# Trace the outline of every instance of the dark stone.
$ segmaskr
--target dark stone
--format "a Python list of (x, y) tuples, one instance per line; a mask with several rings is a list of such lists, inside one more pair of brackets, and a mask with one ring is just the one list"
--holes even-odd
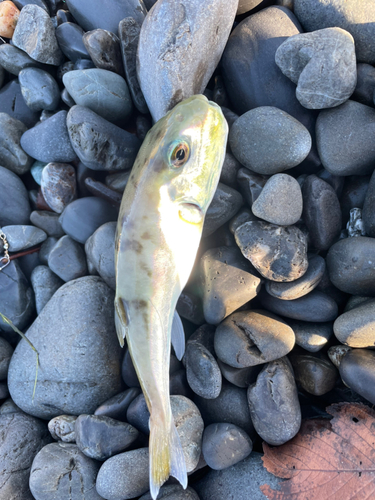
[(50, 500), (51, 497), (57, 500), (63, 500), (69, 498), (80, 497), (89, 500), (102, 500), (95, 488), (95, 482), (99, 467), (98, 462), (87, 457), (81, 452), (75, 444), (59, 442), (46, 445), (36, 456), (31, 467), (30, 480), (30, 488), (34, 498), (40, 500)]
[(282, 357), (290, 352), (294, 346), (295, 338), (293, 331), (282, 319), (271, 313), (264, 311), (239, 311), (234, 313), (221, 323), (216, 329), (214, 343), (216, 354), (220, 360), (229, 365), (236, 368), (242, 368), (265, 363)]
[[(18, 262), (14, 260), (0, 272), (0, 295), (1, 313), (11, 320), (16, 327), (22, 331), (28, 324), (34, 312), (34, 295), (31, 287), (25, 276), (21, 270)], [(18, 335), (14, 333), (11, 327), (0, 318), (0, 326), (1, 330), (12, 333), (13, 338), (18, 338)], [(30, 355), (30, 360), (35, 358)]]
[(244, 256), (251, 262), (259, 273), (266, 278), (274, 281), (283, 282), (289, 282), (297, 279), (304, 275), (308, 267), (307, 252), (307, 239), (303, 232), (295, 226), (279, 226), (265, 222), (251, 221), (245, 223), (236, 229), (235, 234), (236, 242)]
[(28, 55), (37, 61), (43, 63), (57, 66), (61, 64), (64, 57), (58, 45), (55, 34), (55, 29), (51, 20), (47, 12), (40, 7), (34, 4), (27, 4), (21, 11), (12, 39), (13, 44), (20, 49), (25, 51)]
[(27, 67), (21, 70), (18, 76), (21, 87), (21, 91), (27, 105), (32, 111), (49, 110), (54, 110), (58, 107), (60, 100), (60, 91), (56, 80), (47, 72), (39, 68)]
[(217, 362), (220, 368), (222, 375), (227, 381), (236, 386), (242, 388), (247, 388), (251, 384), (255, 382), (258, 374), (261, 369), (261, 365), (252, 366), (243, 368), (235, 368), (225, 363), (218, 359)]
[(58, 238), (54, 237), (48, 237), (42, 245), (39, 251), (39, 257), (40, 263), (47, 266), (48, 265), (48, 261), (49, 255), (52, 249), (56, 244), (58, 240)]
[(294, 371), (295, 379), (307, 393), (317, 396), (321, 396), (333, 389), (338, 378), (338, 371), (332, 363), (331, 363), (326, 355), (319, 355), (321, 356), (310, 354), (291, 354), (290, 358)]
[(87, 456), (96, 460), (104, 461), (110, 457), (119, 453), (127, 449), (137, 438), (139, 433), (135, 428), (127, 423), (118, 421), (107, 416), (87, 415), (82, 414), (78, 417), (75, 424), (75, 429), (76, 443), (79, 449)]
[[(190, 487), (183, 489), (181, 485), (177, 484), (162, 486), (159, 491), (158, 496), (158, 500), (199, 500), (197, 493)], [(150, 493), (146, 493), (139, 498), (139, 500), (153, 500)]]
[(309, 154), (311, 147), (311, 136), (306, 127), (292, 116), (284, 111), (275, 107), (267, 106), (260, 106), (245, 113), (236, 120), (230, 130), (229, 137), (229, 143), (234, 156), (246, 167), (259, 174), (270, 175), (284, 171), (300, 164)]
[(213, 355), (208, 350), (206, 347), (195, 341), (188, 341), (185, 352), (186, 374), (188, 384), (195, 393), (204, 398), (209, 399), (215, 399), (220, 393), (222, 385), (222, 379), (219, 367)]
[(375, 63), (375, 49), (374, 40), (375, 32), (374, 28), (375, 14), (375, 6), (372, 4), (365, 7), (360, 0), (347, 0), (344, 4), (339, 0), (330, 0), (324, 3), (313, 0), (294, 0), (294, 12), (305, 29), (308, 32), (330, 27), (339, 27), (349, 32), (353, 37), (355, 41), (356, 51), (357, 57), (360, 62)]
[(23, 51), (12, 45), (8, 43), (0, 45), (0, 64), (3, 69), (14, 75), (18, 76), (19, 72), (24, 69), (30, 67), (43, 68), (47, 67), (33, 59)]
[(104, 462), (99, 471), (96, 481), (96, 488), (101, 498), (116, 499), (130, 499), (141, 495), (149, 490), (149, 452), (148, 448), (140, 448), (135, 450), (124, 452), (110, 458)]
[[(237, 177), (237, 181), (240, 187), (240, 191), (249, 207), (251, 207), (256, 200), (259, 196), (263, 188), (267, 181), (268, 177), (266, 176), (256, 174), (246, 168), (242, 168), (238, 170)], [(250, 220), (255, 220), (254, 218)]]
[(355, 101), (348, 100), (339, 107), (321, 111), (316, 122), (316, 134), (318, 151), (323, 165), (330, 173), (337, 175), (363, 175), (372, 173), (374, 167), (375, 157), (375, 152), (372, 147), (372, 144), (375, 139), (375, 110), (369, 107)]
[(203, 456), (207, 464), (211, 469), (218, 470), (222, 470), (235, 464), (247, 457), (252, 452), (252, 441), (244, 430), (232, 424), (219, 423), (213, 424), (206, 427), (203, 434), (202, 449)]
[(9, 252), (16, 252), (27, 249), (45, 241), (47, 237), (46, 233), (42, 230), (33, 226), (29, 225), (11, 225), (7, 226), (3, 226), (2, 230), (5, 234), (9, 245)]
[(32, 284), (35, 296), (35, 303), (38, 316), (45, 306), (55, 293), (65, 282), (61, 279), (46, 266), (39, 265), (32, 271), (31, 278), (31, 284)]
[(175, 0), (165, 0), (157, 2), (144, 21), (140, 35), (137, 56), (137, 72), (140, 85), (152, 116), (155, 122), (161, 118), (179, 102), (193, 95), (202, 94), (219, 62), (232, 27), (238, 4), (237, 0), (207, 0), (203, 3), (199, 0), (194, 0), (188, 4), (176, 4)]
[(177, 302), (176, 309), (179, 315), (183, 318), (187, 319), (192, 323), (196, 325), (202, 325), (205, 321), (203, 311), (202, 302), (199, 297), (190, 292), (186, 290), (183, 290), (180, 295)]
[(115, 73), (102, 69), (93, 68), (85, 70), (79, 70), (67, 72), (63, 77), (63, 82), (69, 94), (74, 100), (77, 105), (86, 107), (112, 123), (123, 124), (128, 120), (132, 110), (132, 104), (127, 84), (123, 77)]
[(254, 430), (250, 415), (247, 401), (246, 390), (227, 383), (223, 383), (220, 395), (215, 399), (207, 399), (195, 396), (194, 400), (201, 413), (206, 426), (213, 423), (231, 423), (243, 429), (250, 437), (254, 436)]
[(20, 145), (20, 140), (23, 133), (26, 132), (27, 128), (21, 121), (12, 117), (5, 113), (0, 112), (0, 161), (1, 165), (19, 175), (26, 173), (30, 168), (32, 164), (32, 159), (23, 150)]
[(202, 284), (203, 294), (202, 298), (204, 317), (207, 322), (211, 324), (219, 324), (224, 318), (256, 296), (260, 289), (261, 281), (250, 263), (242, 256), (240, 251), (235, 247), (221, 247), (211, 249), (205, 252), (201, 258), (200, 263), (200, 280)]
[(275, 490), (279, 489), (282, 480), (269, 473), (263, 464), (261, 453), (252, 452), (249, 457), (236, 464), (221, 471), (216, 471), (212, 470), (196, 483), (193, 484), (199, 496), (200, 500), (227, 500), (231, 498), (238, 500), (263, 500), (266, 498), (260, 489), (260, 485), (267, 484)]
[(255, 216), (273, 224), (284, 225), (291, 225), (298, 222), (302, 214), (303, 204), (302, 193), (299, 184), (295, 178), (287, 174), (280, 173), (271, 176), (264, 186), (260, 194), (251, 207), (252, 212)]
[(338, 198), (340, 198), (343, 190), (345, 179), (345, 177), (334, 175), (329, 172), (323, 168), (323, 169), (318, 172), (317, 175), (318, 177), (328, 183), (334, 190)]
[(272, 445), (281, 445), (293, 438), (300, 429), (301, 421), (301, 410), (298, 398), (298, 393), (295, 381), (292, 367), (288, 359), (285, 357), (267, 364), (260, 373), (255, 384), (249, 386), (247, 393), (251, 417), (256, 431), (264, 441)]
[(58, 215), (48, 211), (33, 211), (30, 216), (30, 220), (34, 226), (38, 227), (44, 231), (48, 236), (52, 236), (58, 238), (59, 238), (65, 234), (60, 224)]
[(12, 500), (34, 500), (29, 488), (29, 483), (30, 469), (35, 456), (41, 448), (52, 440), (49, 434), (45, 423), (22, 412), (0, 414), (0, 452), (2, 459), (2, 466), (0, 472), (0, 494), (2, 498)]
[(246, 222), (257, 220), (260, 220), (252, 213), (251, 209), (244, 207), (232, 218), (229, 224), (229, 229), (232, 234), (234, 234), (237, 228)]
[(6, 380), (10, 361), (11, 357), (13, 353), (13, 349), (12, 347), (4, 338), (0, 337), (0, 381)]
[(35, 357), (30, 354), (30, 347), (23, 338), (15, 349), (9, 369), (9, 388), (12, 398), (21, 409), (40, 418), (49, 419), (62, 414), (79, 415), (83, 413), (92, 414), (102, 401), (118, 393), (121, 389), (120, 364), (121, 349), (116, 338), (114, 320), (114, 294), (100, 278), (89, 276), (67, 283), (56, 292), (28, 331), (28, 337), (38, 351), (40, 364), (44, 368), (38, 372), (38, 379), (34, 400), (32, 396), (35, 379)]
[(20, 83), (16, 80), (12, 80), (1, 88), (0, 93), (0, 112), (6, 113), (13, 118), (19, 120), (27, 127), (32, 127), (35, 125), (39, 118), (38, 114), (30, 109), (27, 105), (22, 95)]
[(127, 421), (145, 435), (149, 435), (149, 422), (150, 414), (148, 410), (146, 402), (143, 394), (139, 394), (130, 404), (127, 411), (126, 417)]
[(119, 209), (121, 205), (122, 195), (116, 191), (110, 188), (103, 183), (99, 181), (95, 180), (90, 177), (87, 177), (84, 182), (90, 194), (101, 198), (109, 202), (113, 206)]
[(84, 251), (81, 245), (68, 236), (66, 235), (61, 237), (51, 250), (48, 257), (48, 267), (60, 278), (66, 282), (74, 280), (87, 274), (87, 265)]
[(122, 377), (126, 385), (130, 387), (140, 387), (140, 385), (130, 354), (129, 350), (127, 350), (124, 356), (122, 363)]
[(41, 190), (46, 202), (51, 209), (59, 214), (63, 212), (67, 205), (76, 198), (76, 176), (74, 167), (68, 164), (51, 162), (44, 167), (41, 178)]
[(119, 35), (121, 43), (121, 51), (123, 66), (125, 73), (127, 83), (128, 83), (131, 96), (134, 104), (140, 113), (148, 113), (148, 108), (137, 78), (137, 52), (141, 25), (136, 20), (131, 17), (126, 18), (121, 20), (119, 24)]
[(375, 177), (374, 172), (371, 177), (365, 197), (363, 207), (362, 213), (362, 217), (364, 228), (366, 234), (371, 237), (375, 237), (375, 216), (374, 212), (375, 194)]
[(56, 13), (56, 18), (58, 25), (69, 22), (74, 22), (74, 18), (73, 17), (68, 10), (59, 9)]
[(319, 30), (309, 33), (294, 35), (280, 45), (275, 54), (275, 61), (283, 73), (297, 85), (296, 97), (303, 106), (309, 109), (319, 109), (335, 107), (346, 101), (354, 91), (356, 84), (356, 58), (353, 38), (348, 32), (336, 27)]
[(190, 387), (188, 383), (185, 369), (182, 369), (170, 375), (169, 385), (169, 389), (170, 395), (179, 395), (184, 396), (188, 398), (193, 398), (193, 392)]
[(132, 16), (141, 24), (147, 12), (142, 0), (111, 0), (103, 7), (102, 0), (67, 0), (66, 4), (69, 10), (80, 26), (86, 31), (93, 30), (99, 28), (104, 29), (117, 34), (119, 21), (125, 17)]
[(82, 106), (73, 106), (69, 112), (67, 122), (71, 142), (76, 153), (82, 162), (88, 167), (94, 170), (124, 170), (132, 167), (140, 146), (140, 142), (137, 137), (109, 122), (92, 111)]
[(113, 33), (103, 29), (96, 29), (83, 34), (82, 40), (90, 56), (96, 67), (106, 70), (114, 72), (122, 76), (124, 75), (123, 65), (121, 56), (120, 39)]
[(26, 5), (30, 4), (34, 4), (43, 9), (48, 13), (49, 13), (49, 10), (46, 4), (43, 0), (14, 0), (14, 2), (13, 2), (19, 10), (23, 10), (21, 9)]
[(202, 236), (206, 237), (210, 235), (228, 221), (236, 214), (243, 204), (243, 199), (241, 195), (238, 191), (219, 182), (212, 201), (206, 213)]
[(360, 395), (368, 400), (371, 404), (375, 404), (375, 352), (367, 349), (352, 349), (343, 356), (339, 368), (339, 373), (344, 383)]
[(289, 326), (293, 329), (297, 345), (310, 352), (316, 352), (321, 350), (327, 343), (333, 334), (333, 327), (332, 322), (322, 323), (312, 323), (304, 321), (288, 320)]
[(312, 255), (308, 261), (308, 267), (306, 273), (300, 278), (291, 282), (283, 283), (272, 281), (266, 281), (265, 288), (270, 295), (283, 300), (293, 300), (308, 294), (317, 287), (323, 276), (326, 267), (324, 259), (318, 255)]
[(317, 250), (328, 250), (333, 243), (338, 237), (340, 233), (342, 221), (340, 205), (338, 198), (333, 188), (325, 181), (314, 175), (310, 175), (304, 181), (302, 190), (304, 203), (303, 219), (308, 229), (312, 244)]
[(375, 269), (374, 265), (375, 259), (375, 239), (367, 237), (358, 236), (357, 237), (342, 239), (337, 242), (330, 248), (326, 260), (329, 277), (335, 287), (347, 293), (358, 295), (375, 296)]
[(227, 151), (225, 155), (224, 162), (222, 168), (220, 179), (220, 182), (232, 188), (237, 189), (238, 187), (237, 180), (237, 176), (238, 172), (241, 167), (240, 163), (231, 153)]
[(64, 22), (57, 27), (55, 32), (57, 41), (60, 48), (64, 55), (70, 60), (75, 63), (78, 59), (90, 59), (90, 56), (83, 42), (82, 38), (85, 32), (81, 27), (73, 22)]
[(334, 323), (333, 328), (336, 337), (341, 343), (352, 347), (359, 348), (374, 347), (375, 343), (375, 304), (373, 300), (370, 300), (353, 308), (349, 311), (345, 312), (338, 317)]
[(350, 210), (353, 208), (362, 208), (363, 206), (368, 187), (369, 186), (370, 176), (349, 176), (344, 178), (345, 182), (342, 195), (340, 199), (341, 208), (342, 214), (342, 218), (344, 223), (349, 220)]
[(132, 402), (136, 397), (140, 395), (141, 391), (139, 388), (130, 388), (125, 391), (118, 394), (110, 398), (104, 402), (96, 409), (94, 414), (99, 416), (103, 416), (110, 417), (117, 420), (122, 421), (126, 421), (126, 414), (129, 407)]
[(298, 320), (314, 322), (325, 322), (335, 320), (338, 314), (338, 307), (336, 302), (329, 295), (314, 289), (312, 292), (304, 296), (294, 300), (282, 300), (271, 296), (263, 291), (259, 296), (262, 306), (266, 309), (282, 316)]
[(70, 141), (66, 124), (67, 116), (67, 112), (63, 110), (58, 112), (51, 117), (25, 132), (21, 138), (21, 146), (28, 154), (37, 160), (47, 163), (52, 162), (69, 162), (76, 159), (76, 155), (73, 149)]
[(95, 64), (90, 60), (88, 59), (79, 59), (74, 63), (74, 66), (73, 70), (82, 70), (93, 69), (95, 68)]
[(87, 259), (90, 264), (110, 287), (114, 290), (116, 289), (115, 262), (115, 242), (116, 222), (107, 222), (98, 228), (87, 240), (85, 244), (85, 250)]
[(148, 132), (152, 127), (152, 123), (150, 118), (146, 116), (142, 115), (138, 115), (136, 118), (136, 134), (139, 139), (143, 142)]
[[(353, 94), (352, 93), (352, 98), (357, 101), (368, 106), (374, 106), (374, 99), (373, 99), (375, 88), (375, 69), (372, 65), (364, 63), (357, 63), (357, 84)], [(0, 62), (1, 65), (1, 59)]]
[(107, 222), (116, 221), (118, 216), (117, 210), (112, 207), (108, 202), (102, 199), (94, 197), (85, 197), (71, 202), (60, 216), (60, 222), (65, 233), (78, 242), (84, 244), (91, 235), (102, 225)]

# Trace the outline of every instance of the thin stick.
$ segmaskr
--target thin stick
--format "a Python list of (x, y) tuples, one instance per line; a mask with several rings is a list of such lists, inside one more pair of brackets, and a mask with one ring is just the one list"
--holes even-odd
[(36, 389), (37, 380), (39, 363), (39, 354), (38, 352), (31, 342), (26, 336), (26, 335), (19, 330), (12, 322), (12, 321), (0, 312), (0, 316), (2, 320), (6, 323), (10, 325), (10, 327), (24, 339), (36, 353), (37, 362), (35, 378), (32, 400), (34, 400), (35, 393)]

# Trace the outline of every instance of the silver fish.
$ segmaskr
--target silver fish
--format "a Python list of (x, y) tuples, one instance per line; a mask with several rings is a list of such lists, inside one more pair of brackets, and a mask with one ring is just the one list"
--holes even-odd
[(197, 95), (183, 101), (156, 123), (148, 133), (138, 154), (123, 196), (117, 227), (116, 242), (116, 295), (115, 302), (117, 335), (122, 346), (125, 338), (150, 412), (150, 437), (149, 442), (150, 464), (150, 493), (155, 500), (161, 485), (172, 475), (178, 479), (183, 487), (187, 487), (187, 476), (184, 456), (172, 416), (169, 397), (169, 366), (172, 323), (174, 318), (177, 326), (175, 311), (177, 300), (189, 277), (195, 259), (201, 236), (206, 211), (211, 202), (218, 183), (224, 158), (228, 131), (227, 123), (218, 105), (209, 101), (202, 95)]

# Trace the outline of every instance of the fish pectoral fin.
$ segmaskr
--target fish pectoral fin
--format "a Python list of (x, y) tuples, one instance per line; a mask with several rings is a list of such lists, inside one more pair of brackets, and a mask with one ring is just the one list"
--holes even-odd
[(150, 464), (150, 490), (152, 498), (156, 500), (160, 488), (170, 475), (176, 478), (186, 490), (187, 484), (187, 475), (185, 459), (178, 434), (172, 418), (168, 424), (163, 417), (153, 418), (151, 415), (150, 422), (150, 438), (149, 442)]
[(171, 338), (171, 342), (177, 358), (181, 360), (184, 354), (185, 350), (185, 339), (184, 328), (180, 317), (176, 310), (175, 310), (172, 323)]
[(122, 348), (124, 346), (124, 342), (128, 328), (129, 322), (129, 318), (127, 310), (128, 310), (126, 301), (121, 298), (115, 298), (115, 322), (116, 330), (119, 342)]

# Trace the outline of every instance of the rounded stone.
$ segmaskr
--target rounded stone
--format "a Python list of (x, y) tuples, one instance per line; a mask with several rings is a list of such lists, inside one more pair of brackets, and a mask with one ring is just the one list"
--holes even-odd
[(30, 248), (43, 242), (47, 239), (47, 234), (42, 230), (34, 226), (28, 225), (11, 225), (7, 226), (3, 226), (2, 229), (3, 233), (5, 234), (9, 245), (9, 252), (16, 252)]
[(296, 344), (297, 345), (310, 352), (318, 352), (326, 345), (333, 334), (333, 327), (332, 322), (322, 323), (315, 323), (303, 321), (288, 320), (288, 323), (294, 332)]
[(306, 295), (294, 300), (282, 300), (271, 296), (264, 292), (260, 293), (260, 301), (264, 308), (287, 318), (311, 322), (326, 322), (335, 320), (338, 314), (338, 306), (334, 299), (328, 295), (318, 290), (314, 290)]
[(350, 32), (355, 41), (356, 51), (357, 57), (359, 62), (375, 63), (375, 49), (374, 40), (375, 32), (373, 27), (375, 20), (375, 6), (372, 4), (365, 6), (361, 0), (347, 0), (344, 3), (340, 0), (331, 0), (324, 2), (317, 2), (314, 0), (294, 0), (294, 12), (305, 29), (305, 31), (311, 32), (321, 29), (331, 27), (338, 27)]
[(47, 72), (38, 68), (29, 67), (21, 70), (18, 76), (21, 87), (21, 91), (27, 105), (32, 111), (49, 110), (54, 110), (58, 107), (60, 99), (60, 91), (56, 80)]
[(0, 45), (0, 64), (3, 69), (14, 75), (18, 76), (19, 72), (24, 69), (28, 67), (38, 67), (45, 68), (44, 64), (39, 63), (33, 59), (27, 54), (13, 45), (7, 43)]
[(375, 345), (375, 302), (372, 300), (356, 307), (340, 315), (334, 323), (333, 328), (336, 338), (342, 343), (351, 347), (359, 348), (374, 347)]
[(256, 383), (249, 386), (247, 393), (251, 417), (256, 431), (264, 441), (272, 445), (281, 445), (293, 438), (300, 429), (301, 421), (301, 410), (298, 398), (298, 393), (295, 381), (292, 366), (286, 357), (268, 363), (262, 370), (258, 376)]
[(192, 390), (201, 397), (208, 399), (215, 399), (220, 393), (222, 385), (222, 379), (219, 367), (213, 355), (209, 352), (207, 348), (198, 342), (190, 342), (187, 343), (185, 354), (186, 372), (187, 381)]
[(76, 443), (79, 449), (87, 456), (96, 460), (104, 461), (110, 457), (124, 451), (127, 448), (137, 439), (139, 433), (134, 427), (127, 423), (118, 421), (110, 417), (104, 416), (80, 414), (75, 423), (75, 433)]
[[(357, 63), (357, 84), (354, 92), (352, 96), (354, 100), (355, 100), (369, 106), (373, 106), (374, 104), (375, 78), (375, 69), (372, 65), (364, 63)], [(1, 57), (0, 59), (0, 65), (1, 63)]]
[(220, 423), (216, 423), (206, 427), (203, 434), (202, 449), (203, 456), (207, 464), (211, 469), (218, 470), (224, 469), (233, 465), (247, 457), (252, 452), (252, 441), (244, 430), (232, 424)]
[(275, 174), (269, 178), (258, 197), (254, 202), (251, 208), (254, 215), (266, 221), (271, 223), (285, 226), (295, 224), (300, 218), (302, 214), (303, 204), (301, 189), (296, 179), (286, 174)]
[(87, 259), (90, 264), (108, 285), (114, 290), (116, 289), (115, 264), (114, 260), (115, 256), (115, 235), (117, 222), (108, 222), (99, 227), (87, 240), (85, 244), (85, 250)]
[(126, 418), (127, 421), (141, 432), (147, 436), (149, 433), (149, 422), (150, 414), (148, 410), (144, 395), (140, 393), (130, 404), (127, 411)]
[[(196, 492), (192, 488), (188, 487), (184, 490), (181, 485), (177, 484), (172, 485), (162, 486), (159, 491), (158, 496), (158, 500), (200, 500)], [(139, 498), (139, 500), (153, 500), (153, 499), (150, 493), (146, 493)]]
[(356, 57), (353, 37), (346, 31), (337, 27), (318, 30), (311, 33), (305, 33), (292, 36), (280, 45), (275, 54), (275, 61), (285, 76), (297, 84), (296, 97), (303, 106), (309, 109), (320, 109), (338, 106), (347, 100), (354, 91), (357, 79), (356, 62)]
[(34, 400), (32, 396), (35, 378), (35, 357), (30, 354), (30, 346), (23, 339), (16, 347), (9, 369), (9, 388), (12, 398), (19, 407), (30, 414), (47, 419), (63, 414), (93, 413), (98, 405), (107, 398), (119, 392), (121, 388), (120, 363), (121, 350), (116, 337), (114, 322), (114, 294), (99, 277), (85, 277), (65, 284), (56, 292), (28, 331), (28, 337), (39, 353), (40, 365), (43, 369), (39, 370)]
[(21, 179), (14, 173), (0, 165), (0, 185), (8, 187), (5, 189), (0, 189), (0, 227), (8, 225), (19, 224), (28, 224), (31, 210), (29, 200), (28, 193)]
[(38, 227), (44, 231), (47, 235), (51, 237), (55, 237), (59, 238), (64, 235), (64, 231), (62, 229), (60, 224), (58, 215), (46, 210), (35, 210), (30, 215), (30, 220), (34, 226)]
[(91, 59), (86, 49), (82, 39), (85, 32), (81, 27), (73, 22), (68, 21), (61, 24), (57, 27), (55, 32), (58, 44), (61, 50), (65, 54), (66, 58), (75, 63)]
[(68, 164), (60, 163), (48, 163), (43, 170), (41, 180), (41, 187), (42, 193), (46, 202), (51, 209), (59, 214), (63, 212), (67, 205), (76, 198), (76, 175), (74, 167)]
[(249, 259), (259, 273), (266, 278), (274, 281), (283, 282), (289, 282), (297, 279), (304, 275), (308, 267), (307, 252), (307, 239), (303, 232), (295, 226), (279, 226), (265, 222), (251, 221), (245, 223), (237, 228), (235, 232), (235, 236), (236, 242), (244, 256)]
[(283, 283), (272, 281), (266, 281), (265, 288), (267, 292), (274, 297), (284, 300), (293, 300), (308, 294), (318, 286), (326, 268), (325, 261), (320, 255), (313, 255), (308, 261), (308, 267), (306, 273), (300, 278), (291, 282)]
[(132, 103), (127, 84), (123, 77), (113, 72), (102, 69), (92, 68), (93, 69), (70, 71), (63, 76), (63, 82), (68, 92), (77, 105), (85, 106), (104, 118), (115, 123), (124, 123), (129, 117), (132, 110)]
[(341, 361), (339, 368), (340, 375), (344, 383), (353, 390), (366, 399), (372, 404), (375, 404), (375, 352), (367, 349), (352, 349), (345, 354)]
[(334, 365), (337, 368), (339, 368), (342, 360), (345, 355), (352, 349), (351, 347), (340, 344), (341, 345), (332, 346), (328, 349), (327, 354), (330, 360)]
[(139, 388), (130, 388), (108, 399), (104, 402), (96, 409), (94, 414), (100, 416), (106, 416), (121, 421), (126, 421), (126, 414), (129, 407), (132, 402), (136, 397), (140, 395), (141, 391)]
[(264, 311), (240, 311), (232, 314), (218, 326), (215, 333), (214, 344), (216, 354), (221, 361), (235, 368), (242, 368), (265, 363), (282, 357), (289, 353), (294, 347), (295, 339), (293, 331), (282, 319), (271, 313)]
[(120, 40), (115, 34), (100, 28), (84, 33), (82, 40), (88, 52), (96, 67), (123, 75), (124, 71), (122, 62), (120, 44)]
[(22, 412), (11, 412), (13, 413), (0, 414), (0, 454), (1, 458), (0, 481), (0, 494), (2, 498), (9, 500), (33, 500), (34, 498), (30, 492), (29, 483), (30, 469), (35, 456), (41, 448), (51, 441), (46, 424), (43, 422)]
[(326, 260), (329, 277), (335, 287), (347, 293), (358, 295), (375, 296), (375, 239), (367, 237), (359, 236), (357, 237), (341, 239), (333, 245), (328, 252)]
[(32, 271), (30, 280), (33, 287), (34, 292), (35, 296), (35, 302), (37, 314), (39, 314), (54, 294), (65, 282), (61, 279), (46, 266), (37, 266)]
[(57, 242), (51, 250), (48, 257), (48, 265), (53, 273), (66, 282), (79, 278), (87, 274), (87, 265), (85, 255), (82, 246), (67, 235), (65, 235), (57, 241)]
[(333, 243), (338, 237), (340, 233), (342, 225), (342, 220), (340, 203), (333, 187), (326, 182), (315, 175), (309, 175), (305, 180), (302, 187), (303, 201), (303, 220), (307, 227), (311, 241), (311, 245), (318, 250), (328, 250)]
[(217, 362), (220, 368), (222, 375), (227, 381), (236, 386), (242, 388), (247, 388), (251, 384), (255, 382), (258, 374), (261, 369), (261, 365), (257, 365), (243, 368), (235, 368), (225, 363), (224, 363), (218, 358)]
[(12, 347), (4, 338), (0, 337), (0, 381), (6, 380), (9, 366), (11, 357), (13, 353), (13, 349)]
[(99, 464), (95, 461), (85, 456), (78, 448), (75, 444), (59, 442), (46, 445), (35, 457), (31, 468), (30, 479), (30, 489), (35, 500), (64, 500), (68, 498), (84, 498), (88, 500), (102, 500), (95, 488), (95, 481), (99, 468)]
[(206, 213), (202, 235), (204, 237), (209, 236), (222, 226), (236, 214), (243, 204), (243, 199), (240, 193), (236, 190), (219, 182), (212, 201)]
[(75, 437), (75, 423), (78, 417), (70, 415), (61, 415), (52, 419), (48, 423), (48, 428), (51, 435), (56, 441), (60, 441), (74, 443), (76, 438)]
[(125, 500), (140, 496), (149, 490), (149, 451), (147, 447), (125, 452), (117, 455), (106, 460), (100, 468), (96, 481), (96, 488), (100, 498), (104, 498), (108, 500)]
[(30, 168), (32, 164), (32, 158), (22, 149), (20, 144), (21, 136), (27, 131), (27, 127), (21, 121), (14, 118), (5, 113), (0, 113), (0, 161), (1, 165), (19, 175), (25, 174)]
[(319, 156), (325, 169), (335, 175), (345, 176), (350, 175), (363, 175), (372, 173), (375, 160), (375, 151), (372, 146), (375, 139), (375, 109), (355, 101), (349, 100), (339, 107), (321, 111), (316, 122), (316, 137)]
[(311, 354), (294, 354), (289, 357), (294, 370), (295, 379), (307, 393), (317, 396), (322, 396), (334, 388), (338, 378), (338, 371), (335, 367), (329, 360), (327, 356), (318, 357)]
[(311, 146), (311, 136), (305, 126), (286, 112), (272, 106), (261, 106), (246, 112), (236, 120), (229, 132), (229, 144), (234, 155), (242, 165), (259, 174), (271, 175), (294, 167), (302, 162), (310, 152)]
[(375, 201), (375, 177), (374, 172), (371, 177), (365, 197), (363, 206), (362, 215), (363, 224), (366, 235), (371, 237), (375, 237), (375, 217), (373, 208)]
[(29, 109), (22, 95), (20, 84), (18, 79), (14, 79), (2, 87), (0, 91), (0, 112), (3, 112), (7, 114), (11, 117), (21, 121), (26, 127), (33, 127), (39, 119), (39, 114)]
[(84, 244), (91, 235), (101, 226), (107, 222), (116, 221), (118, 216), (117, 210), (107, 201), (103, 199), (95, 197), (84, 197), (70, 203), (65, 209), (60, 217), (60, 222), (64, 232), (77, 242)]

